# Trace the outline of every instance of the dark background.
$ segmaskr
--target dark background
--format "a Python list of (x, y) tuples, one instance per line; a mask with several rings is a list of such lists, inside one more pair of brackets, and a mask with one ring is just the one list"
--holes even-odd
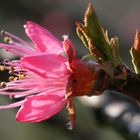
[[(0, 30), (6, 30), (28, 41), (30, 41), (26, 36), (23, 29), (23, 25), (27, 20), (31, 20), (36, 22), (43, 26), (52, 32), (56, 36), (61, 40), (63, 40), (61, 35), (68, 34), (71, 40), (75, 42), (77, 51), (80, 58), (84, 54), (86, 54), (86, 50), (76, 35), (75, 28), (75, 22), (78, 21), (82, 22), (84, 13), (89, 2), (93, 3), (95, 9), (98, 16), (103, 27), (109, 31), (109, 37), (118, 35), (120, 42), (120, 51), (124, 62), (132, 69), (131, 59), (129, 52), (130, 47), (133, 45), (133, 41), (136, 30), (140, 28), (140, 0), (104, 0), (99, 0), (36, 0), (0, 0)], [(60, 113), (49, 120), (44, 122), (38, 123), (20, 123), (15, 121), (16, 109), (4, 110), (0, 110), (0, 140), (67, 140), (113, 140), (124, 140), (126, 139), (137, 140), (130, 136), (126, 138), (127, 132), (121, 125), (119, 129), (114, 125), (107, 125), (110, 121), (107, 116), (102, 116), (103, 114), (99, 117), (103, 118), (106, 123), (104, 126), (102, 122), (99, 123), (99, 119), (97, 109), (97, 102), (100, 106), (101, 112), (104, 107), (103, 101), (109, 101), (105, 104), (107, 104), (113, 99), (106, 100), (107, 94), (106, 96), (97, 98), (96, 97), (92, 100), (90, 105), (86, 106), (85, 103), (89, 102), (89, 99), (80, 100), (76, 98), (75, 102), (77, 110), (77, 119), (76, 128), (71, 131), (67, 130), (66, 124), (68, 121), (68, 117), (65, 109)], [(11, 54), (1, 51), (1, 58), (12, 58)], [(8, 103), (9, 99), (5, 97), (0, 97), (0, 104)], [(138, 130), (137, 136), (140, 135), (140, 126), (136, 129)], [(138, 120), (140, 120), (140, 114), (138, 112), (137, 116)], [(129, 104), (129, 108), (136, 108), (132, 106), (134, 105)], [(140, 121), (137, 121), (136, 122), (140, 125)], [(118, 123), (120, 119), (115, 121)], [(122, 106), (118, 109), (121, 110)], [(0, 38), (1, 42), (3, 40)], [(131, 110), (127, 112), (131, 112)], [(116, 108), (112, 109), (115, 110)]]

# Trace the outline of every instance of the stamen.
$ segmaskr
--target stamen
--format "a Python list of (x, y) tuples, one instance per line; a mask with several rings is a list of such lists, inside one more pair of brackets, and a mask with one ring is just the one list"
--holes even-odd
[(0, 65), (0, 71), (4, 71), (5, 70), (5, 66), (4, 65)]
[(17, 77), (15, 77), (14, 80), (15, 81), (19, 80), (19, 78)]
[(0, 43), (0, 47), (6, 49), (4, 50), (9, 51), (14, 54), (18, 56), (23, 56), (28, 55), (34, 53), (34, 51), (33, 47), (28, 44), (24, 44), (20, 42), (15, 42), (17, 41), (11, 40), (13, 41), (8, 44), (4, 43)]
[[(28, 74), (25, 74), (25, 71), (20, 68), (16, 65), (18, 61), (10, 61), (7, 59), (6, 59), (1, 62), (0, 63), (0, 69), (1, 71), (8, 70), (8, 72), (10, 76), (9, 77), (9, 81), (12, 82), (10, 81), (22, 80), (26, 78), (24, 77)], [(1, 82), (0, 85), (1, 88), (5, 88), (6, 87), (6, 83), (5, 82)]]
[(4, 36), (4, 42), (7, 43), (12, 43), (13, 41), (11, 37), (6, 36), (5, 38)]
[(27, 43), (23, 41), (23, 40), (16, 36), (6, 31), (2, 31), (2, 34), (6, 35), (20, 42), (22, 42)]
[(4, 32), (6, 31), (2, 30), (1, 30), (0, 34), (3, 35), (4, 35)]
[(11, 75), (14, 75), (14, 71), (9, 71), (10, 76)]
[(4, 109), (13, 108), (20, 106), (26, 101), (24, 100), (19, 101), (14, 103), (12, 103), (8, 105), (0, 106), (0, 109)]
[(14, 81), (15, 79), (15, 77), (14, 76), (10, 76), (9, 79), (9, 81)]
[(20, 38), (10, 33), (5, 31), (1, 31), (2, 36), (3, 35), (6, 35), (6, 37), (4, 37), (4, 42), (6, 43), (0, 43), (0, 47), (4, 48), (5, 49), (7, 50), (5, 51), (10, 51), (12, 53), (16, 55), (23, 56), (28, 54), (32, 54), (34, 52), (34, 48), (28, 43)]
[(29, 44), (20, 38), (6, 31), (1, 31), (1, 35), (2, 34), (6, 35), (16, 40), (21, 43), (27, 45), (25, 46), (30, 46), (31, 47)]
[(10, 75), (13, 75), (14, 74), (14, 70), (15, 70), (13, 66), (11, 66), (9, 72)]
[(6, 82), (1, 82), (0, 85), (1, 88), (5, 88), (7, 86)]
[(19, 74), (18, 78), (19, 76), (19, 80), (21, 80), (25, 79), (25, 74)]

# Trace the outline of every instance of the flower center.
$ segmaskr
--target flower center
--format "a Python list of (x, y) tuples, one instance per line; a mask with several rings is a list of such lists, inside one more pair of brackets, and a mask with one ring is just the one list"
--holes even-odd
[[(8, 75), (9, 75), (8, 81), (12, 81), (21, 80), (25, 79), (26, 76), (25, 71), (24, 71), (15, 65), (15, 63), (9, 60), (6, 59), (1, 62), (0, 63), (0, 71), (5, 72), (3, 71), (8, 71)], [(0, 85), (1, 88), (5, 88), (7, 86), (6, 82), (1, 82)]]

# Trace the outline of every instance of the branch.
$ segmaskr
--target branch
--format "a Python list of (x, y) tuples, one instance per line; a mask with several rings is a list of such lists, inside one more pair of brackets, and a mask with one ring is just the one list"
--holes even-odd
[(109, 125), (110, 126), (114, 129), (118, 131), (126, 140), (139, 140), (140, 138), (139, 134), (140, 132), (140, 109), (138, 105), (136, 104), (131, 100), (122, 95), (122, 93), (106, 90), (102, 96), (100, 96), (100, 106), (94, 106), (93, 111), (94, 109), (94, 114), (96, 117), (96, 118), (101, 125), (105, 125), (105, 126)]

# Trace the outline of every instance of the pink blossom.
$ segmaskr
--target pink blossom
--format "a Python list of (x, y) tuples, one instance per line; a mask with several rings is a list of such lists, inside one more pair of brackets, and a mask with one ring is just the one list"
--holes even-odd
[[(95, 76), (91, 76), (91, 72), (89, 71), (89, 67), (83, 62), (76, 58), (76, 52), (74, 46), (69, 39), (65, 35), (63, 43), (56, 38), (48, 31), (42, 27), (30, 21), (29, 20), (24, 27), (27, 35), (32, 41), (34, 45), (32, 45), (17, 37), (7, 32), (3, 32), (4, 35), (8, 36), (6, 43), (0, 43), (1, 48), (5, 49), (20, 57), (20, 60), (15, 60), (11, 61), (5, 60), (1, 63), (1, 69), (8, 69), (10, 74), (10, 81), (5, 83), (1, 83), (2, 88), (0, 90), (0, 94), (7, 95), (11, 97), (18, 98), (22, 97), (23, 100), (13, 103), (8, 105), (0, 106), (0, 109), (6, 109), (21, 106), (16, 116), (16, 120), (23, 122), (39, 122), (47, 119), (59, 112), (66, 104), (68, 111), (70, 115), (70, 126), (73, 127), (75, 120), (75, 108), (72, 101), (72, 96), (77, 96), (86, 95), (89, 90), (89, 84), (90, 86), (94, 83)], [(74, 84), (77, 79), (79, 80), (79, 85)], [(80, 77), (79, 79), (78, 74)]]

